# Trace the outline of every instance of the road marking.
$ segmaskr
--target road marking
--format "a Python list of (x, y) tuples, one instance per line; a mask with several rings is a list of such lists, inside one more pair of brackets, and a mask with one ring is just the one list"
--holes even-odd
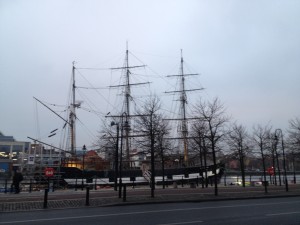
[(133, 215), (142, 214), (153, 213), (174, 212), (182, 211), (201, 210), (213, 209), (232, 208), (240, 207), (259, 206), (273, 205), (284, 204), (290, 204), (299, 203), (300, 201), (289, 201), (287, 202), (279, 202), (269, 203), (249, 204), (232, 205), (218, 206), (202, 207), (192, 208), (180, 208), (176, 209), (156, 210), (143, 211), (137, 212), (139, 211), (124, 213), (117, 213), (98, 215), (79, 216), (69, 217), (62, 217), (39, 219), (32, 220), (14, 221), (0, 222), (0, 224), (10, 224), (23, 223), (32, 222), (53, 221), (59, 220), (78, 219), (86, 218), (105, 217), (114, 216)]
[(284, 213), (270, 214), (266, 214), (266, 216), (278, 216), (285, 215), (296, 214), (300, 214), (300, 212), (286, 212)]
[(204, 221), (190, 221), (188, 222), (183, 222), (175, 223), (161, 224), (157, 224), (160, 225), (173, 225), (186, 224), (201, 223)]

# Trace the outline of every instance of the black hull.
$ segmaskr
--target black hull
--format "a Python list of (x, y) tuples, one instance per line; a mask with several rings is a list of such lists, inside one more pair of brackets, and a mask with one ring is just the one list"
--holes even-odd
[[(61, 177), (65, 179), (88, 178), (107, 178), (111, 180), (115, 177), (115, 171), (113, 170), (97, 171), (92, 170), (94, 171), (87, 170), (83, 171), (77, 168), (69, 167), (61, 167), (60, 169)], [(166, 169), (163, 171), (161, 169), (157, 170), (155, 170), (155, 176), (163, 176), (163, 173), (167, 178), (171, 179), (172, 176), (177, 175), (182, 175), (186, 178), (188, 178), (190, 173), (191, 174), (199, 174), (199, 179), (204, 171), (211, 172), (214, 170), (213, 166), (210, 166), (206, 168), (206, 169), (202, 167), (187, 167)], [(143, 173), (142, 170), (122, 170), (122, 177), (131, 177), (129, 178), (138, 177), (143, 177)], [(217, 176), (220, 179), (224, 172), (224, 166), (220, 164), (218, 164), (216, 169), (219, 169), (219, 173), (218, 171)]]

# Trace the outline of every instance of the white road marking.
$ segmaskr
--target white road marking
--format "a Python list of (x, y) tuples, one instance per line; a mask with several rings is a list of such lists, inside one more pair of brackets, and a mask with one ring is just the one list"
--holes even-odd
[(278, 216), (285, 215), (296, 214), (300, 214), (300, 212), (284, 212), (284, 213), (270, 214), (266, 214), (266, 216)]
[(157, 224), (160, 225), (175, 225), (186, 224), (201, 223), (204, 221), (190, 221), (188, 222), (181, 222), (175, 223), (161, 224)]
[(61, 220), (78, 219), (85, 218), (106, 217), (113, 216), (134, 215), (141, 214), (156, 213), (171, 212), (182, 211), (201, 210), (212, 209), (233, 208), (239, 207), (260, 206), (272, 205), (285, 204), (290, 204), (299, 203), (300, 201), (290, 201), (286, 202), (279, 202), (269, 203), (251, 204), (231, 205), (220, 206), (202, 207), (193, 208), (189, 208), (162, 210), (155, 210), (135, 212), (121, 213), (106, 214), (100, 215), (79, 216), (71, 217), (60, 217), (44, 219), (27, 220), (19, 221), (14, 221), (0, 222), (0, 224), (11, 224), (22, 223), (31, 222), (52, 221)]

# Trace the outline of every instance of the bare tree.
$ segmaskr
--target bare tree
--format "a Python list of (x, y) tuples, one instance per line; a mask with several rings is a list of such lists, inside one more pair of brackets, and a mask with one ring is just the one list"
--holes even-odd
[(137, 139), (137, 143), (140, 147), (146, 153), (151, 153), (151, 197), (154, 197), (155, 181), (155, 157), (164, 155), (161, 153), (164, 149), (164, 142), (162, 138), (168, 133), (167, 128), (167, 123), (163, 119), (163, 114), (159, 113), (160, 107), (160, 100), (156, 97), (150, 97), (145, 103), (140, 110), (137, 110), (137, 116), (135, 120), (136, 124), (136, 128), (140, 135)]
[(98, 131), (98, 138), (94, 143), (93, 145), (97, 148), (97, 152), (104, 155), (106, 159), (111, 160), (115, 159), (117, 140), (117, 134), (116, 129), (115, 129), (111, 126), (111, 122), (109, 125), (103, 122), (103, 125), (101, 131)]
[(205, 123), (208, 129), (207, 135), (206, 137), (209, 143), (212, 152), (213, 164), (213, 171), (215, 175), (214, 177), (215, 195), (218, 196), (218, 182), (216, 170), (217, 170), (217, 165), (216, 152), (218, 148), (218, 145), (226, 133), (224, 128), (227, 122), (229, 121), (229, 117), (225, 115), (225, 109), (223, 105), (217, 97), (212, 102), (208, 102), (202, 101), (195, 105), (195, 113), (199, 119)]
[(258, 125), (253, 128), (253, 134), (252, 139), (255, 144), (259, 149), (261, 155), (263, 166), (264, 181), (265, 193), (269, 192), (267, 190), (266, 171), (266, 164), (265, 162), (266, 152), (270, 147), (270, 141), (271, 127), (267, 125), (268, 126), (263, 127), (259, 125)]
[(234, 123), (231, 127), (230, 131), (228, 134), (227, 142), (234, 155), (239, 159), (240, 164), (240, 168), (242, 176), (242, 186), (245, 187), (245, 168), (244, 161), (247, 151), (249, 151), (249, 136), (247, 132), (245, 127), (242, 125), (237, 125), (237, 123)]
[(292, 147), (295, 151), (295, 152), (300, 153), (300, 119), (296, 118), (289, 121), (289, 131), (288, 129), (289, 137), (289, 142)]
[[(192, 126), (192, 140), (191, 138), (192, 150), (195, 154), (196, 152), (196, 156), (199, 156), (201, 171), (200, 173), (202, 182), (202, 187), (204, 187), (204, 183), (206, 187), (208, 187), (208, 183), (207, 164), (208, 146), (207, 147), (208, 138), (207, 140), (209, 130), (206, 122), (201, 120), (197, 120)], [(204, 169), (204, 177), (203, 174), (203, 167)]]
[(165, 137), (169, 135), (168, 123), (164, 120), (159, 130), (158, 131), (157, 135), (155, 138), (157, 145), (157, 146), (154, 148), (158, 150), (157, 152), (161, 159), (162, 176), (163, 182), (163, 189), (165, 189), (165, 160), (166, 154), (169, 150), (170, 152), (170, 141)]

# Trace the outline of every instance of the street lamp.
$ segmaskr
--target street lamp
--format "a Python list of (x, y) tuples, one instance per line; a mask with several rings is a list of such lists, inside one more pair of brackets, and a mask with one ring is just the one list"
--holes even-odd
[(115, 123), (113, 120), (111, 123), (111, 127), (112, 126), (116, 125), (117, 133), (116, 147), (115, 158), (115, 169), (114, 184), (114, 190), (117, 191), (117, 185), (118, 181), (117, 183), (118, 173), (118, 151), (119, 135), (119, 123)]
[[(121, 116), (121, 140), (120, 155), (120, 159), (119, 174), (120, 178), (119, 176), (119, 198), (123, 197), (122, 196), (122, 160), (123, 152), (122, 154), (123, 148), (123, 134), (124, 126), (127, 130), (128, 128), (127, 113), (125, 112), (123, 112)], [(125, 114), (125, 127), (123, 124), (123, 117)]]
[[(277, 169), (279, 177), (279, 184), (281, 187), (281, 173), (279, 163), (278, 153), (277, 151), (278, 137), (276, 135), (276, 130), (275, 132), (275, 149), (274, 147), (275, 154), (277, 165)], [(275, 183), (277, 186), (276, 177), (276, 173), (274, 174), (275, 176)], [(275, 169), (275, 166), (274, 167)], [(276, 172), (276, 169), (275, 170)]]
[(86, 149), (86, 147), (84, 144), (82, 150), (83, 151), (82, 155), (83, 153), (82, 157), (83, 161), (82, 162), (82, 189), (83, 191), (84, 181), (83, 182), (84, 178), (85, 173), (84, 175), (85, 163), (84, 165), (85, 162), (84, 161)]
[[(276, 129), (275, 132), (275, 140), (278, 141), (279, 137), (277, 136), (279, 135), (281, 136), (281, 140), (283, 155), (283, 164), (284, 170), (285, 182), (285, 187), (287, 192), (288, 190), (288, 183), (287, 178), (286, 167), (286, 163), (285, 156), (284, 147), (283, 134), (281, 129)], [(277, 142), (276, 143), (277, 146)]]

